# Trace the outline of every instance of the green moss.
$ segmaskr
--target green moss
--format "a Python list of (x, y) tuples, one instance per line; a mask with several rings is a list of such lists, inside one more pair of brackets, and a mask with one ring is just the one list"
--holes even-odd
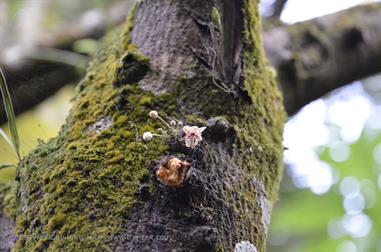
[(19, 202), (16, 196), (17, 184), (17, 182), (9, 182), (5, 184), (0, 184), (0, 207), (2, 207), (5, 214), (9, 217), (13, 219), (15, 219), (17, 215)]
[(135, 50), (136, 48), (137, 47), (133, 44), (131, 42), (130, 32), (133, 30), (134, 24), (135, 16), (140, 4), (139, 0), (138, 2), (134, 4), (134, 5), (131, 9), (127, 18), (126, 24), (125, 24), (122, 37), (121, 46), (127, 51)]
[[(167, 95), (157, 96), (140, 88), (135, 77), (140, 78), (147, 70), (148, 60), (136, 51), (136, 46), (129, 44), (126, 32), (121, 35), (113, 31), (104, 41), (104, 49), (97, 53), (96, 59), (91, 63), (85, 78), (77, 87), (77, 93), (69, 116), (59, 135), (46, 144), (40, 146), (28, 155), (19, 167), (19, 174), (22, 179), (19, 190), (23, 198), (21, 208), (25, 207), (24, 211), (17, 216), (16, 233), (23, 236), (17, 241), (15, 251), (32, 251), (44, 248), (50, 251), (82, 251), (109, 250), (108, 239), (119, 231), (123, 220), (133, 205), (140, 200), (136, 196), (141, 182), (148, 177), (152, 161), (165, 154), (168, 149), (167, 143), (162, 138), (156, 138), (148, 145), (136, 137), (147, 130), (153, 131), (162, 125), (148, 117), (148, 113), (153, 108), (168, 114), (175, 114), (176, 100)], [(100, 132), (89, 132), (88, 128), (95, 123), (100, 123), (102, 118), (113, 118), (112, 126)], [(133, 71), (128, 73), (128, 78), (117, 74), (124, 72), (126, 62), (135, 67)], [(125, 31), (130, 31), (133, 18), (131, 15)], [(71, 239), (59, 239), (74, 235)], [(29, 201), (26, 208), (23, 200)], [(58, 239), (50, 239), (54, 235)]]
[(125, 124), (128, 120), (128, 117), (125, 115), (120, 115), (122, 116), (118, 116), (115, 122), (115, 124), (121, 125)]
[(45, 227), (46, 231), (51, 232), (61, 227), (62, 227), (65, 222), (66, 215), (64, 213), (58, 212), (58, 213), (54, 215), (54, 216), (50, 218), (46, 226)]
[(257, 6), (257, 1), (252, 1), (246, 0), (244, 14), (245, 18), (244, 41), (244, 62), (245, 88), (250, 96), (253, 103), (247, 110), (242, 113), (240, 120), (236, 127), (241, 127), (246, 124), (246, 132), (239, 131), (240, 136), (247, 148), (251, 147), (260, 154), (252, 154), (251, 157), (257, 162), (256, 166), (257, 174), (259, 173), (259, 179), (264, 183), (266, 191), (270, 200), (275, 200), (277, 196), (278, 187), (283, 171), (282, 152), (283, 154), (282, 139), (283, 126), (285, 121), (286, 115), (283, 108), (283, 100), (280, 92), (277, 87), (276, 78), (272, 71), (267, 71), (271, 67), (267, 65), (264, 52), (262, 39), (260, 18)]
[(221, 20), (221, 16), (219, 12), (218, 8), (214, 7), (212, 9), (211, 17), (214, 24), (215, 25), (220, 29), (222, 28)]

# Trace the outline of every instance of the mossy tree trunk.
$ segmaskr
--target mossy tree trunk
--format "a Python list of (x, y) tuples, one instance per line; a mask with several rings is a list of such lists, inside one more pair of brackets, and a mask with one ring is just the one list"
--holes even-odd
[[(89, 67), (86, 78), (78, 85), (71, 112), (58, 136), (45, 144), (41, 144), (22, 161), (17, 172), (16, 193), (9, 192), (4, 204), (8, 214), (15, 218), (15, 231), (18, 239), (14, 247), (17, 251), (232, 251), (239, 241), (250, 241), (258, 251), (264, 251), (271, 209), (276, 198), (282, 171), (282, 130), (284, 119), (282, 101), (273, 75), (264, 58), (256, 0), (221, 0), (217, 1), (193, 0), (146, 0), (139, 2), (130, 15), (123, 30), (117, 29), (106, 37), (103, 48)], [(181, 120), (187, 125), (208, 126), (203, 135), (203, 140), (194, 150), (186, 147), (182, 138), (175, 135), (168, 137), (154, 137), (151, 142), (142, 142), (141, 135), (147, 131), (155, 132), (158, 127), (163, 127), (159, 121), (147, 117), (150, 110), (156, 110), (167, 119)], [(163, 185), (155, 175), (159, 162), (169, 156), (190, 162), (190, 168), (181, 187), (173, 188)]]

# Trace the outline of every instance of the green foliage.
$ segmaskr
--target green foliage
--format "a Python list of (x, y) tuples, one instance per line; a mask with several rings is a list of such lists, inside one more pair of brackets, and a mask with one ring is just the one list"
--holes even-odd
[(11, 141), (3, 130), (0, 128), (0, 134), (2, 138), (3, 138), (5, 142), (13, 148), (13, 145)]
[(11, 134), (12, 143), (17, 156), (19, 160), (21, 159), (20, 152), (20, 143), (16, 122), (16, 118), (11, 98), (6, 81), (5, 77), (0, 67), (0, 89), (8, 121)]
[[(270, 231), (268, 251), (273, 252), (292, 252), (296, 251), (301, 252), (345, 251), (343, 245), (347, 242), (353, 243), (357, 247), (357, 251), (366, 252), (377, 251), (377, 237), (381, 237), (381, 221), (379, 214), (381, 195), (380, 188), (377, 188), (377, 179), (380, 173), (380, 165), (374, 160), (374, 153), (375, 147), (381, 143), (381, 133), (374, 134), (369, 131), (365, 130), (358, 141), (349, 145), (351, 153), (346, 160), (340, 162), (333, 160), (330, 154), (330, 147), (326, 146), (321, 150), (320, 159), (328, 164), (334, 169), (337, 179), (337, 181), (327, 193), (323, 195), (316, 195), (306, 189), (301, 190), (293, 187), (292, 182), (287, 175), (282, 183), (280, 200), (274, 210)], [(340, 190), (340, 184), (343, 179), (348, 177), (352, 177), (359, 182), (360, 188), (360, 192), (365, 198), (365, 202), (374, 202), (371, 204), (366, 203), (362, 213), (368, 216), (373, 224), (370, 233), (363, 237), (358, 237), (332, 229), (332, 225), (337, 221), (345, 223), (343, 216), (351, 216), (346, 211), (343, 205), (345, 197)]]

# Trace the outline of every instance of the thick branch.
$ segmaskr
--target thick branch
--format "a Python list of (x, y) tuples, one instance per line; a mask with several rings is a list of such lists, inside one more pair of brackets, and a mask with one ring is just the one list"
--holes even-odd
[(264, 36), (266, 52), (271, 63), (278, 71), (286, 108), (289, 114), (293, 114), (304, 105), (320, 97), (330, 91), (353, 81), (363, 78), (381, 71), (381, 4), (372, 4), (365, 6), (361, 6), (287, 27), (281, 27), (266, 31)]
[(55, 48), (71, 50), (74, 42), (80, 39), (89, 38), (97, 39), (101, 37), (106, 33), (108, 29), (124, 22), (128, 11), (134, 2), (133, 0), (128, 0), (126, 1), (121, 1), (112, 6), (107, 11), (90, 10), (77, 20), (75, 20), (64, 28), (52, 34), (46, 34), (41, 40), (38, 46), (47, 47), (53, 47)]
[[(41, 53), (39, 48), (51, 48), (67, 50), (71, 51), (74, 43), (79, 40), (85, 38), (90, 38), (97, 39), (103, 36), (108, 28), (118, 25), (124, 21), (133, 1), (122, 1), (104, 12), (93, 10), (87, 12), (81, 17), (52, 35), (51, 33), (44, 35), (34, 49), (26, 51), (22, 51), (23, 48), (18, 48), (14, 47), (10, 50), (17, 50), (18, 58), (17, 63), (9, 62), (9, 53), (4, 53), (0, 59), (0, 63), (3, 68), (5, 74), (12, 94), (16, 113), (18, 114), (38, 104), (50, 96), (63, 86), (80, 78), (82, 75), (75, 67), (57, 62), (33, 59), (37, 55)], [(6, 121), (3, 105), (1, 101), (0, 108), (0, 124)], [(97, 17), (91, 24), (88, 21), (90, 15), (94, 15), (95, 12)], [(8, 51), (5, 48), (4, 52)]]
[[(78, 78), (79, 75), (73, 67), (61, 64), (49, 63), (45, 64), (41, 62), (34, 64), (30, 60), (29, 65), (24, 65), (21, 69), (17, 68), (10, 68), (6, 67), (4, 68), (6, 75), (7, 81), (10, 85), (15, 111), (18, 114), (38, 104), (53, 94), (63, 86)], [(1, 101), (0, 112), (0, 123), (5, 122), (6, 118), (2, 102)]]
[(273, 12), (271, 17), (274, 18), (275, 18), (279, 19), (285, 7), (288, 0), (276, 0), (273, 5)]

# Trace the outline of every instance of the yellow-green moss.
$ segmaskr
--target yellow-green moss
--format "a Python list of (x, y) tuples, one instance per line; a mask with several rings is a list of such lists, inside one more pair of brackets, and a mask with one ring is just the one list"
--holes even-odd
[(45, 227), (46, 231), (51, 232), (59, 228), (64, 225), (66, 216), (67, 215), (60, 212), (59, 212), (54, 215), (54, 216), (50, 218), (46, 226)]
[(261, 27), (260, 16), (258, 10), (258, 1), (245, 0), (244, 17), (244, 35), (243, 40), (245, 48), (244, 51), (244, 73), (245, 79), (244, 86), (251, 98), (253, 104), (243, 111), (236, 126), (239, 127), (246, 125), (245, 132), (239, 131), (240, 137), (246, 145), (247, 149), (253, 148), (257, 154), (250, 155), (252, 159), (257, 161), (257, 174), (260, 180), (264, 182), (265, 188), (270, 200), (275, 200), (277, 196), (278, 188), (283, 171), (282, 152), (283, 154), (282, 139), (283, 126), (286, 116), (283, 106), (283, 100), (280, 92), (277, 86), (276, 79), (273, 73), (268, 71), (269, 67), (265, 57), (261, 33)]
[(0, 184), (0, 205), (3, 209), (1, 210), (9, 217), (13, 219), (17, 217), (16, 216), (18, 211), (18, 200), (16, 196), (17, 184), (17, 182), (9, 182), (5, 184)]
[(125, 115), (120, 115), (122, 116), (118, 116), (116, 119), (115, 124), (118, 124), (120, 126), (124, 124), (128, 121), (128, 117)]
[[(41, 249), (52, 251), (91, 251), (108, 250), (108, 239), (119, 231), (124, 217), (138, 200), (137, 192), (140, 184), (147, 176), (151, 167), (151, 162), (164, 154), (169, 148), (162, 138), (155, 138), (150, 145), (156, 148), (149, 148), (138, 138), (146, 130), (153, 131), (162, 125), (148, 117), (149, 111), (153, 109), (172, 114), (176, 108), (176, 101), (168, 95), (157, 96), (140, 88), (137, 83), (123, 83), (119, 86), (114, 85), (115, 81), (123, 82), (123, 79), (118, 79), (118, 71), (123, 67), (123, 59), (127, 56), (132, 56), (132, 60), (147, 66), (147, 59), (138, 53), (135, 46), (129, 44), (128, 33), (118, 33), (120, 29), (106, 36), (104, 49), (99, 52), (87, 71), (86, 78), (77, 86), (77, 93), (69, 116), (59, 135), (46, 144), (39, 146), (23, 160), (19, 168), (19, 174), (22, 179), (19, 190), (22, 198), (29, 203), (22, 202), (20, 207), (26, 209), (17, 215), (16, 233), (21, 235), (15, 247), (15, 251), (37, 251)], [(89, 127), (103, 118), (113, 118), (112, 126), (101, 132), (88, 132)], [(129, 32), (132, 28), (131, 22), (134, 18), (130, 15), (125, 32)]]
[(212, 10), (211, 17), (214, 24), (217, 27), (221, 30), (222, 26), (221, 21), (221, 15), (218, 9), (219, 8), (213, 7)]

